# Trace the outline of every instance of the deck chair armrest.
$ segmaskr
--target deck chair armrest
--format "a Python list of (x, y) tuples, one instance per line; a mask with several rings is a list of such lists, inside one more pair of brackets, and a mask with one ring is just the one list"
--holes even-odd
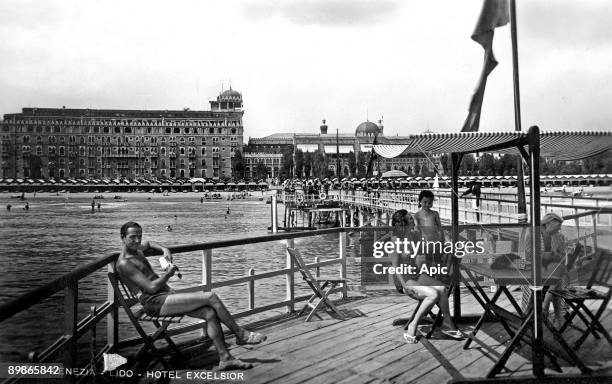
[(316, 280), (318, 282), (340, 283), (345, 283), (346, 281), (346, 279), (339, 278), (333, 277), (329, 278), (325, 277), (317, 277)]

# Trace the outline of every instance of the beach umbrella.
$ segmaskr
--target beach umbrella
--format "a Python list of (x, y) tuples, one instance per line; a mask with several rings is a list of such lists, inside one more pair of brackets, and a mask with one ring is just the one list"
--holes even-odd
[(383, 178), (396, 177), (404, 177), (408, 175), (404, 172), (399, 170), (389, 170), (391, 171), (384, 172), (382, 175)]

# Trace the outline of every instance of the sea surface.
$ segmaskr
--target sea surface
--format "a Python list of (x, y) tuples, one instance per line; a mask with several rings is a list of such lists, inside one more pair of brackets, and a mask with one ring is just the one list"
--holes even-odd
[[(270, 234), (267, 229), (271, 225), (270, 208), (261, 192), (253, 192), (247, 200), (222, 200), (201, 200), (202, 193), (177, 193), (168, 195), (144, 193), (103, 193), (104, 199), (99, 199), (102, 209), (92, 212), (91, 203), (94, 193), (26, 194), (25, 202), (5, 193), (0, 198), (0, 304), (8, 301), (69, 272), (78, 266), (121, 249), (119, 229), (126, 221), (136, 221), (143, 226), (143, 240), (153, 240), (167, 246), (181, 245)], [(24, 361), (30, 351), (40, 352), (58, 337), (64, 324), (63, 293), (59, 293), (4, 322), (0, 328), (0, 362)], [(246, 275), (251, 267), (257, 273), (285, 267), (285, 241), (275, 241), (213, 250), (213, 282)], [(94, 305), (100, 306), (107, 298), (107, 270), (102, 269), (79, 282), (79, 318), (84, 317)], [(312, 262), (315, 255), (323, 259), (338, 257), (338, 234), (294, 240), (307, 262)], [(202, 268), (201, 251), (175, 255), (175, 262), (182, 273), (184, 279), (172, 278), (170, 285), (177, 288), (202, 283)], [(256, 307), (285, 299), (285, 283), (284, 276), (256, 281), (255, 286)], [(232, 312), (248, 309), (246, 283), (216, 290)], [(124, 337), (132, 331), (125, 323), (120, 329), (120, 337)], [(358, 251), (350, 237), (347, 251), (351, 254)], [(298, 294), (308, 292), (296, 274), (296, 283), (301, 285)], [(106, 332), (105, 325), (101, 323), (97, 333), (104, 338)], [(159, 268), (158, 258), (150, 258), (153, 268)], [(279, 311), (260, 314), (259, 318), (283, 312)], [(284, 207), (279, 204), (280, 226)], [(12, 206), (10, 211), (5, 210), (8, 203)], [(120, 195), (121, 200), (115, 200), (114, 195)], [(27, 201), (30, 210), (24, 209)], [(338, 271), (336, 265), (330, 272)]]

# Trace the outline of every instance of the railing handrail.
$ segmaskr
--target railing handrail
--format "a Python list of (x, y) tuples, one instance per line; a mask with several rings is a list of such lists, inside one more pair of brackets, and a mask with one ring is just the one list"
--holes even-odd
[[(119, 254), (118, 251), (101, 257), (76, 268), (72, 271), (35, 289), (8, 301), (0, 305), (0, 322), (36, 304), (69, 286), (71, 282), (77, 281), (85, 277), (116, 260)], [(228, 247), (242, 245), (272, 241), (314, 236), (344, 232), (349, 228), (332, 228), (302, 232), (298, 232), (255, 236), (243, 238), (183, 245), (167, 247), (174, 254)], [(161, 252), (153, 250), (148, 250), (144, 254), (148, 257), (157, 255), (161, 255)]]

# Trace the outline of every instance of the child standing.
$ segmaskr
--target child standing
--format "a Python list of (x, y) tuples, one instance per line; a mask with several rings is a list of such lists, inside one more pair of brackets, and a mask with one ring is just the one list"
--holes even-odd
[(438, 211), (432, 210), (434, 196), (433, 192), (428, 190), (424, 190), (420, 192), (418, 200), (420, 209), (415, 215), (415, 220), (417, 227), (421, 234), (422, 238), (426, 245), (426, 263), (429, 265), (434, 265), (442, 262), (442, 252), (445, 239)]

